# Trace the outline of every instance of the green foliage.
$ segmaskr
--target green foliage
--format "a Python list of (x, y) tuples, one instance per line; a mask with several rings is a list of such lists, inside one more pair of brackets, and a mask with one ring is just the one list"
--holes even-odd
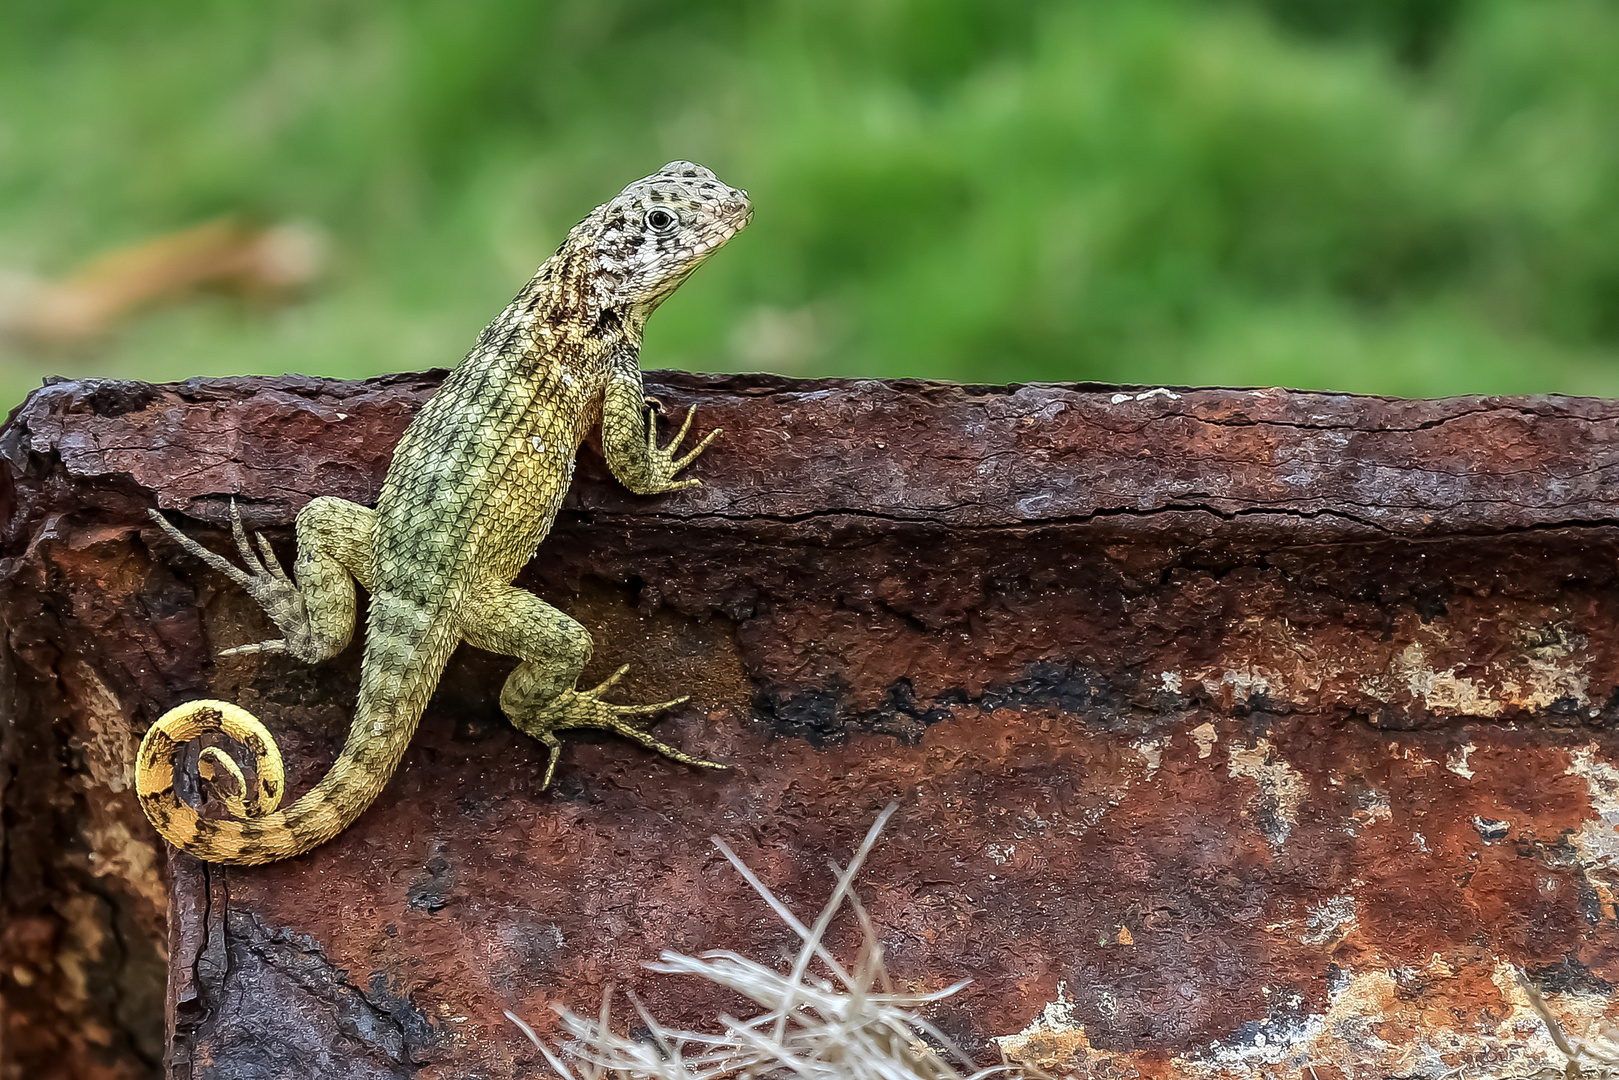
[(451, 364), (574, 220), (626, 182), (677, 156), (702, 161), (755, 196), (757, 220), (653, 321), (647, 365), (1001, 381), (1037, 379), (1291, 385), (1406, 394), (1521, 391), (1619, 393), (1619, 106), (1619, 7), (1603, 0), (1363, 0), (1135, 0), (1001, 5), (963, 0), (556, 0), (247, 3), (243, 0), (29, 0), (0, 9), (0, 265), (54, 275), (101, 250), (225, 213), (316, 221), (334, 236), (337, 267), (305, 303), (269, 314), (213, 302), (156, 312), (87, 355), (6, 355), (2, 393), (12, 401), (48, 367), (146, 378), (285, 369), (346, 375)]

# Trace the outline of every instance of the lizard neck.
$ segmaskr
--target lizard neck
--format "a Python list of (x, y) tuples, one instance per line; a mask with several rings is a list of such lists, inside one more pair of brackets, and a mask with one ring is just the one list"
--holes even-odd
[(528, 295), (527, 314), (542, 353), (571, 344), (593, 344), (611, 356), (625, 345), (639, 349), (650, 307), (626, 301), (622, 294), (623, 274), (613, 261), (600, 253), (589, 236), (571, 235), (555, 255), (540, 267), (524, 292)]

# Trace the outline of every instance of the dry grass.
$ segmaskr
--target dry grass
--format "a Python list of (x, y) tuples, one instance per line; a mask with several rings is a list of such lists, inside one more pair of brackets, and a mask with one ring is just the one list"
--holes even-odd
[[(1517, 973), (1517, 981), (1546, 1026), (1550, 1037), (1566, 1059), (1565, 1076), (1611, 1077), (1619, 1074), (1619, 1027), (1604, 1025), (1597, 1034), (1571, 1039), (1566, 1035), (1537, 988), (1520, 968)], [(1599, 1067), (1595, 1072), (1587, 1073), (1582, 1070), (1581, 1058)]]
[[(853, 881), (896, 807), (891, 804), (877, 819), (846, 869), (831, 865), (838, 878), (832, 895), (812, 927), (806, 927), (717, 836), (712, 841), (773, 911), (804, 942), (790, 972), (783, 974), (730, 951), (710, 951), (696, 958), (666, 951), (649, 969), (663, 974), (697, 976), (732, 990), (759, 1006), (760, 1012), (748, 1020), (722, 1016), (718, 1035), (670, 1028), (658, 1022), (632, 995), (629, 999), (647, 1035), (633, 1040), (611, 1030), (610, 988), (597, 1018), (557, 1009), (570, 1039), (555, 1050), (542, 1042), (528, 1025), (509, 1012), (505, 1014), (527, 1034), (563, 1080), (717, 1080), (732, 1077), (795, 1077), (804, 1080), (969, 1080), (1015, 1069), (1007, 1064), (979, 1070), (946, 1036), (921, 1016), (919, 1009), (960, 989), (966, 982), (932, 994), (896, 993), (887, 975), (875, 927), (852, 889)], [(863, 945), (853, 968), (845, 968), (821, 943), (828, 926), (846, 902), (862, 927)]]
[[(1033, 1065), (1005, 1063), (981, 1069), (920, 1013), (921, 1008), (961, 990), (967, 980), (932, 994), (897, 993), (888, 976), (875, 927), (852, 888), (854, 880), (897, 806), (891, 804), (876, 820), (846, 869), (830, 863), (838, 883), (812, 926), (806, 927), (718, 836), (710, 839), (781, 920), (803, 941), (791, 970), (784, 974), (731, 951), (710, 951), (696, 957), (666, 951), (649, 969), (660, 974), (694, 976), (728, 988), (760, 1007), (749, 1020), (722, 1015), (718, 1034), (666, 1027), (631, 995), (627, 995), (643, 1033), (635, 1039), (613, 1031), (610, 987), (597, 1017), (586, 1017), (557, 1006), (568, 1040), (552, 1048), (511, 1011), (505, 1015), (529, 1037), (561, 1080), (727, 1080), (734, 1077), (782, 1080), (973, 1080), (1001, 1073), (1018, 1080), (1051, 1080)], [(1546, 1068), (1527, 1075), (1539, 1077), (1619, 1078), (1619, 1028), (1607, 1026), (1582, 1038), (1567, 1036), (1537, 989), (1520, 971), (1517, 979), (1566, 1061), (1564, 1069)], [(846, 903), (862, 929), (862, 946), (854, 964), (846, 968), (821, 944), (827, 928)]]

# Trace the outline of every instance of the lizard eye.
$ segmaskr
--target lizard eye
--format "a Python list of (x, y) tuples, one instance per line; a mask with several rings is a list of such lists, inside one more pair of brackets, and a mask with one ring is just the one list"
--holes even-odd
[(671, 232), (679, 225), (679, 219), (673, 212), (661, 207), (656, 207), (646, 213), (645, 220), (646, 226), (655, 233), (665, 234)]

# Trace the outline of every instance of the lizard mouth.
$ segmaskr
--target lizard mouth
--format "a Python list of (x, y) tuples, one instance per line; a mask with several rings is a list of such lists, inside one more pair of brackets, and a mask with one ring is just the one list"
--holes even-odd
[(753, 207), (749, 206), (728, 219), (721, 221), (710, 235), (706, 236), (689, 250), (690, 256), (697, 257), (707, 255), (727, 242), (751, 222), (753, 214)]

